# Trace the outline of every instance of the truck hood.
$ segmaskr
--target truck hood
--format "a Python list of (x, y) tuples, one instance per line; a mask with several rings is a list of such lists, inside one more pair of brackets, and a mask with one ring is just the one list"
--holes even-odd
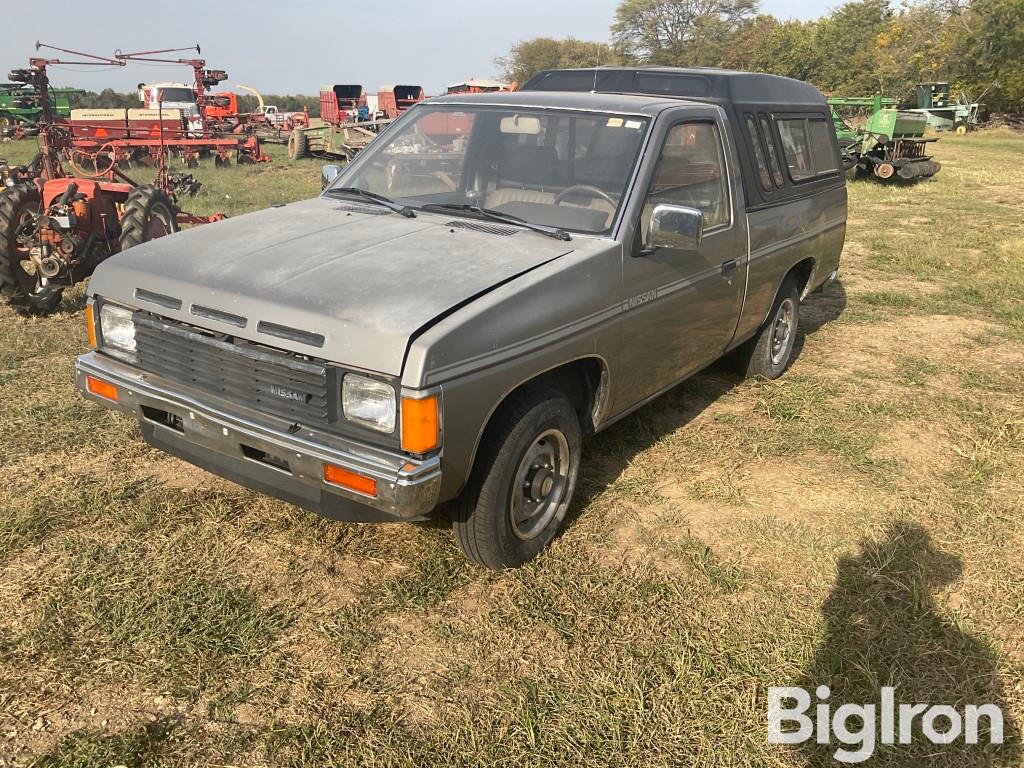
[(357, 368), (399, 376), (410, 340), (439, 318), (497, 286), (572, 251), (580, 241), (568, 243), (525, 230), (499, 227), (504, 235), (467, 228), (489, 223), (423, 213), (411, 220), (372, 204), (335, 198), (317, 198), (195, 228), (134, 247), (100, 264), (92, 279), (89, 293), (197, 326)]

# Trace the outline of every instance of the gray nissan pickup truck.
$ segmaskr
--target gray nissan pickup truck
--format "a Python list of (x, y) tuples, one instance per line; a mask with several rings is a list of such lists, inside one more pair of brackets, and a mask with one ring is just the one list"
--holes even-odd
[(603, 68), (543, 72), (518, 92), (444, 96), (412, 107), (342, 170), (328, 165), (320, 197), (223, 221), (139, 245), (101, 264), (92, 279), (86, 312), (93, 349), (76, 362), (76, 384), (86, 398), (136, 417), (149, 444), (219, 475), (338, 521), (408, 521), (449, 515), (458, 544), (469, 558), (489, 568), (516, 567), (539, 554), (560, 529), (578, 481), (584, 436), (602, 430), (728, 353), (748, 375), (777, 378), (791, 361), (802, 301), (836, 277), (845, 234), (847, 199), (840, 154), (825, 100), (813, 86), (781, 77), (714, 70)]

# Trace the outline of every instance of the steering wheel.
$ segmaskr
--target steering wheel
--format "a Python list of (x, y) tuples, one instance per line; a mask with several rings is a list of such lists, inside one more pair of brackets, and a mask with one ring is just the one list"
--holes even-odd
[(554, 200), (554, 205), (560, 205), (567, 198), (576, 193), (586, 193), (593, 197), (601, 198), (610, 204), (613, 208), (617, 207), (616, 202), (606, 193), (595, 186), (579, 184), (568, 187), (557, 194)]

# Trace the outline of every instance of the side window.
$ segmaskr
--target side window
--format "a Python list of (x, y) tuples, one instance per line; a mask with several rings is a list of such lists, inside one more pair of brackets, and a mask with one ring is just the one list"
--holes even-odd
[(812, 119), (808, 121), (809, 131), (809, 136), (815, 172), (819, 175), (837, 172), (839, 169), (833, 148), (832, 137), (834, 130), (822, 119)]
[(806, 121), (802, 119), (782, 119), (777, 121), (783, 146), (783, 151), (791, 179), (796, 183), (814, 176), (810, 146), (807, 134)]
[(784, 181), (777, 153), (774, 136), (767, 116), (760, 114), (759, 119), (768, 151), (771, 173), (776, 185), (780, 187), (784, 186)]
[(657, 163), (644, 206), (644, 221), (648, 221), (654, 206), (660, 204), (671, 204), (691, 207), (702, 211), (706, 230), (730, 222), (730, 203), (723, 147), (717, 127), (710, 123), (687, 123), (675, 126), (670, 130)]
[(749, 145), (752, 149), (757, 165), (761, 186), (766, 191), (771, 190), (771, 181), (768, 168), (761, 145), (757, 126), (756, 122), (751, 114), (747, 113), (744, 116), (747, 134), (747, 138)]

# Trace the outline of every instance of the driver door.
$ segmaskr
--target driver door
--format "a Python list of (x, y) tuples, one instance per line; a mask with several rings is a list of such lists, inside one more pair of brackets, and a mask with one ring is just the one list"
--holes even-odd
[[(636, 217), (632, 248), (627, 247), (623, 265), (623, 340), (620, 368), (632, 375), (620, 376), (617, 401), (627, 407), (654, 394), (718, 358), (732, 340), (742, 302), (746, 267), (746, 240), (738, 166), (724, 126), (717, 118), (690, 118), (674, 121), (663, 131), (655, 165), (649, 176), (642, 207)], [(703, 215), (703, 238), (694, 249), (649, 248), (646, 240), (652, 209), (662, 203), (698, 209)]]

